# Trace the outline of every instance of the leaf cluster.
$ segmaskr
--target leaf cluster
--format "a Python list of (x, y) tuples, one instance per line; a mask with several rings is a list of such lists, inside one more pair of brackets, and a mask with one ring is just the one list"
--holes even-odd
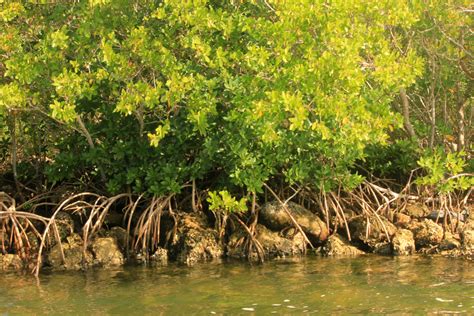
[(328, 191), (340, 186), (355, 187), (363, 178), (352, 170), (354, 163), (365, 156), (366, 146), (387, 143), (387, 131), (401, 126), (401, 117), (390, 108), (400, 88), (408, 87), (422, 74), (424, 62), (413, 49), (401, 54), (392, 44), (389, 29), (409, 31), (420, 19), (422, 11), (410, 1), (381, 0), (333, 1), (185, 1), (175, 0), (130, 2), (124, 1), (77, 1), (72, 5), (59, 3), (40, 5), (15, 1), (0, 11), (0, 69), (5, 70), (0, 82), (0, 118), (12, 108), (24, 108), (45, 113), (69, 129), (69, 133), (59, 135), (45, 145), (49, 154), (47, 173), (51, 181), (84, 178), (99, 182), (104, 180), (109, 192), (128, 190), (156, 194), (177, 193), (191, 180), (201, 180), (208, 188), (221, 192), (211, 195), (211, 203), (215, 208), (243, 210), (241, 201), (234, 200), (223, 187), (259, 193), (267, 180), (277, 178), (290, 184), (297, 183)]

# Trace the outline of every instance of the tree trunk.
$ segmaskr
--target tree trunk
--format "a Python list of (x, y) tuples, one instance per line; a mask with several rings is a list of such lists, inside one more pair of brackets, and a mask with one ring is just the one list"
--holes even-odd
[(410, 137), (412, 138), (416, 138), (416, 134), (410, 120), (409, 105), (408, 97), (407, 96), (405, 88), (401, 88), (400, 91), (400, 95), (402, 102), (402, 110), (404, 121), (404, 125), (405, 129)]
[(15, 183), (17, 184), (18, 180), (17, 165), (17, 147), (16, 126), (16, 115), (15, 111), (10, 111), (11, 122), (10, 123), (11, 146), (11, 162), (13, 175)]
[(466, 101), (459, 106), (458, 111), (459, 122), (458, 125), (458, 151), (460, 151), (464, 149), (466, 145), (465, 142), (465, 108), (468, 102)]
[(17, 114), (15, 110), (9, 110), (10, 124), (7, 123), (8, 127), (11, 137), (11, 163), (13, 176), (15, 185), (20, 201), (24, 202), (25, 198), (22, 192), (20, 183), (18, 180), (18, 173), (17, 169), (18, 157), (17, 158), (18, 146), (16, 129), (16, 116)]
[[(433, 74), (433, 76), (430, 93), (431, 111), (431, 126), (430, 135), (429, 148), (433, 148), (435, 143), (436, 127), (436, 105), (435, 88), (436, 84), (435, 79)], [(433, 71), (434, 73), (434, 68)]]

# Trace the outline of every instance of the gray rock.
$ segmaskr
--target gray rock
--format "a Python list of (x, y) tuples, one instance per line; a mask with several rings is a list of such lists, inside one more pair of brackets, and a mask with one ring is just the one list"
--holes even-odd
[(469, 214), (466, 210), (458, 213), (459, 212), (450, 211), (446, 212), (443, 210), (436, 210), (427, 215), (427, 218), (436, 221), (440, 222), (444, 221), (444, 220), (446, 216), (451, 220), (458, 220), (462, 222), (465, 222), (468, 218)]
[(392, 240), (392, 251), (393, 255), (400, 256), (410, 255), (416, 252), (415, 242), (413, 233), (409, 230), (405, 229), (399, 229), (395, 234)]
[(123, 265), (124, 261), (124, 256), (120, 250), (116, 239), (112, 237), (101, 237), (94, 240), (91, 245), (92, 251), (94, 255), (94, 264), (96, 264), (105, 267), (118, 266)]
[(364, 254), (364, 252), (349, 244), (349, 242), (340, 236), (336, 235), (331, 235), (327, 240), (324, 246), (322, 247), (321, 252), (323, 255), (332, 256), (353, 256), (360, 255)]
[[(316, 215), (310, 211), (299, 205), (288, 201), (287, 208), (296, 221), (301, 227), (312, 243), (319, 243), (325, 241), (329, 234), (326, 224)], [(286, 228), (294, 226), (293, 222), (283, 206), (278, 202), (271, 202), (264, 205), (260, 211), (259, 215), (259, 219), (261, 223), (270, 229), (275, 231), (279, 231)]]

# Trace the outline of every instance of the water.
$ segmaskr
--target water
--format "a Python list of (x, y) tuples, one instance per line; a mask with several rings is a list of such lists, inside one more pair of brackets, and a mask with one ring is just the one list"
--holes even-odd
[(39, 284), (31, 275), (0, 274), (0, 315), (19, 314), (90, 314), (97, 315), (112, 314), (135, 315), (188, 315), (192, 314), (207, 315), (238, 314), (242, 315), (319, 313), (340, 315), (373, 313), (378, 314), (474, 314), (474, 264), (468, 261), (441, 258), (415, 257), (398, 258), (365, 256), (358, 258), (305, 258), (297, 260), (275, 261), (253, 266), (243, 262), (235, 262), (219, 264), (202, 264), (190, 268), (174, 265), (163, 267), (126, 267), (114, 270), (96, 270), (92, 271), (42, 274)]

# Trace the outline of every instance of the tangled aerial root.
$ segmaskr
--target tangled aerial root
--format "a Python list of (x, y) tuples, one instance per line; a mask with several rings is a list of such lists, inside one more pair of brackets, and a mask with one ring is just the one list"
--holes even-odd
[[(17, 207), (15, 200), (4, 192), (0, 192), (0, 243), (2, 253), (13, 252), (18, 254), (26, 263), (36, 259), (36, 263), (32, 272), (38, 277), (42, 264), (43, 253), (51, 244), (52, 236), (55, 244), (59, 244), (63, 261), (65, 260), (64, 253), (59, 232), (57, 215), (61, 212), (65, 212), (85, 217), (85, 221), (82, 227), (83, 255), (85, 259), (90, 241), (94, 238), (103, 226), (112, 206), (120, 202), (120, 208), (123, 213), (124, 225), (127, 229), (127, 236), (133, 236), (133, 240), (127, 240), (127, 256), (131, 251), (144, 253), (148, 256), (150, 251), (157, 249), (160, 241), (160, 221), (162, 214), (166, 211), (173, 216), (170, 201), (172, 197), (160, 198), (154, 197), (150, 200), (145, 200), (141, 194), (137, 199), (131, 194), (121, 194), (109, 197), (87, 192), (72, 195), (59, 203), (47, 202), (51, 195), (44, 195), (38, 196)], [(35, 213), (40, 205), (53, 207), (53, 214), (48, 218)], [(39, 246), (33, 253), (31, 242), (33, 238), (39, 241)], [(132, 224), (132, 220), (139, 206), (141, 207), (137, 222)], [(28, 212), (20, 210), (28, 207)], [(38, 226), (44, 227), (39, 230)]]
[[(120, 194), (110, 197), (88, 192), (78, 193), (65, 198), (60, 202), (54, 202), (57, 195), (52, 192), (41, 194), (17, 206), (15, 199), (4, 192), (0, 192), (0, 250), (3, 254), (15, 253), (26, 263), (36, 262), (32, 271), (37, 277), (41, 269), (44, 250), (55, 245), (59, 245), (62, 260), (65, 261), (59, 227), (61, 220), (56, 217), (61, 212), (78, 215), (82, 220), (83, 258), (85, 258), (91, 241), (99, 232), (104, 225), (111, 210), (120, 210), (123, 219), (122, 225), (127, 231), (126, 250), (127, 259), (133, 254), (142, 254), (148, 260), (154, 252), (174, 238), (177, 233), (177, 215), (172, 206), (177, 207), (175, 195), (146, 198), (144, 194), (138, 196), (128, 193)], [(319, 213), (326, 223), (328, 229), (335, 233), (342, 228), (350, 241), (351, 235), (348, 222), (352, 216), (364, 216), (367, 220), (367, 234), (369, 234), (370, 221), (377, 221), (389, 242), (391, 237), (385, 223), (385, 218), (392, 221), (396, 212), (404, 212), (409, 203), (415, 202), (430, 205), (432, 209), (444, 211), (444, 228), (450, 230), (450, 214), (458, 213), (469, 206), (471, 190), (435, 196), (423, 194), (414, 190), (410, 181), (400, 192), (394, 192), (382, 183), (365, 181), (352, 191), (340, 189), (332, 192), (317, 192), (305, 187), (287, 187), (280, 189), (278, 194), (265, 183), (265, 191), (280, 203), (295, 227), (306, 240), (306, 244), (313, 248), (312, 244), (286, 205), (291, 199), (297, 199), (299, 204)], [(257, 238), (258, 207), (256, 194), (253, 194), (251, 211), (246, 214), (213, 212), (219, 239), (222, 242), (228, 223), (242, 227), (247, 234), (237, 242), (236, 247), (243, 246), (249, 257), (256, 255), (259, 261), (264, 261), (265, 251)], [(202, 212), (203, 206), (193, 182), (192, 199), (192, 211)], [(171, 227), (167, 227), (166, 235), (161, 234), (163, 214), (172, 222)], [(52, 215), (48, 218), (37, 213), (46, 206), (52, 210)]]
[(469, 206), (472, 188), (466, 191), (440, 194), (425, 194), (419, 191), (418, 187), (414, 186), (410, 178), (405, 187), (399, 192), (392, 191), (387, 184), (380, 181), (365, 181), (355, 189), (350, 191), (341, 189), (331, 192), (316, 192), (306, 187), (288, 188), (282, 189), (279, 197), (266, 185), (266, 189), (283, 205), (292, 198), (298, 199), (298, 204), (306, 206), (310, 210), (317, 210), (324, 218), (328, 229), (335, 232), (340, 228), (344, 229), (349, 241), (351, 237), (348, 223), (349, 217), (363, 215), (367, 221), (367, 235), (369, 232), (370, 220), (376, 221), (382, 228), (389, 242), (391, 238), (382, 216), (392, 222), (396, 213), (404, 212), (410, 203), (415, 203), (427, 205), (438, 214), (445, 214), (442, 225), (448, 230), (454, 231), (457, 221), (452, 219), (461, 218), (460, 214), (466, 210)]
[[(49, 233), (41, 234), (34, 223), (38, 223), (47, 226), (51, 227), (56, 242), (61, 246), (61, 241), (57, 224), (55, 220), (30, 212), (20, 211), (25, 207), (32, 204), (27, 203), (17, 206), (15, 200), (4, 192), (0, 192), (0, 224), (1, 228), (0, 237), (1, 247), (2, 253), (6, 253), (8, 250), (16, 252), (25, 262), (35, 257), (39, 259), (39, 254), (31, 251), (33, 247), (32, 242), (35, 238), (40, 240), (42, 244), (46, 244), (50, 240)], [(45, 203), (41, 202), (44, 196), (34, 198), (33, 202), (40, 202), (32, 206), (33, 212), (38, 205), (44, 205)], [(64, 259), (64, 254), (61, 247), (61, 253)]]

